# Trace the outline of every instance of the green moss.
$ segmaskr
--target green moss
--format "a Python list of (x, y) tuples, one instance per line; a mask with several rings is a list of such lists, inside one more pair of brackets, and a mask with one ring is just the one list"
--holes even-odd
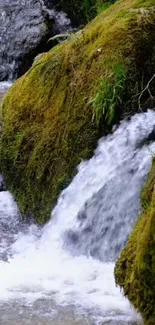
[[(14, 195), (23, 214), (33, 215), (38, 222), (42, 223), (49, 219), (51, 209), (58, 195), (73, 175), (77, 164), (83, 159), (90, 157), (99, 137), (110, 128), (105, 119), (98, 125), (93, 118), (93, 107), (91, 100), (96, 94), (96, 88), (97, 80), (104, 80), (111, 90), (117, 87), (118, 81), (114, 72), (116, 68), (121, 66), (126, 72), (122, 92), (117, 95), (122, 98), (117, 102), (113, 111), (113, 123), (125, 115), (137, 110), (137, 100), (135, 95), (141, 90), (141, 80), (147, 83), (155, 68), (154, 55), (155, 17), (152, 9), (144, 15), (135, 10), (131, 10), (134, 6), (138, 6), (139, 0), (121, 0), (98, 16), (81, 31), (62, 44), (55, 47), (49, 52), (42, 55), (25, 75), (16, 81), (3, 100), (3, 109), (2, 164), (2, 168), (7, 185)], [(108, 112), (111, 103), (109, 98), (106, 104), (106, 109)], [(139, 4), (145, 6), (148, 1), (144, 1)]]
[(144, 210), (142, 214), (139, 218), (136, 225), (134, 230), (130, 237), (126, 246), (122, 252), (121, 255), (116, 264), (115, 271), (115, 275), (116, 283), (123, 288), (124, 293), (138, 310), (142, 315), (144, 319), (144, 323), (148, 325), (155, 324), (155, 253), (155, 183), (155, 160), (153, 160), (152, 168), (147, 182), (143, 191), (142, 192), (142, 201), (145, 206)]
[(140, 7), (144, 8), (145, 6), (145, 8), (150, 7), (155, 5), (154, 0), (148, 0), (144, 1), (142, 0), (138, 0), (135, 4), (134, 8), (135, 7), (140, 8)]

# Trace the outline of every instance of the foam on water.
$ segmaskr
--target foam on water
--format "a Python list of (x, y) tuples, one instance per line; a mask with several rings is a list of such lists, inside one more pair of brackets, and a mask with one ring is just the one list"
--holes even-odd
[[(116, 320), (114, 324), (118, 321), (128, 324), (132, 319), (137, 317), (129, 302), (121, 294), (119, 288), (116, 288), (113, 275), (114, 263), (108, 256), (108, 249), (102, 251), (100, 259), (90, 253), (95, 240), (100, 240), (100, 231), (95, 226), (92, 232), (99, 237), (83, 236), (83, 225), (78, 217), (80, 212), (91, 206), (86, 219), (91, 219), (94, 210), (95, 223), (103, 224), (109, 220), (109, 213), (113, 213), (112, 227), (108, 224), (107, 232), (111, 233), (122, 217), (124, 222), (119, 225), (121, 232), (115, 236), (111, 249), (115, 250), (120, 241), (124, 244), (135, 220), (135, 210), (138, 215), (141, 209), (140, 202), (140, 191), (146, 179), (151, 163), (151, 151), (155, 150), (155, 144), (151, 141), (147, 147), (145, 140), (153, 139), (155, 124), (155, 112), (149, 110), (147, 113), (137, 114), (129, 121), (124, 121), (113, 134), (101, 139), (92, 159), (81, 163), (78, 168), (78, 172), (69, 186), (61, 194), (55, 208), (52, 212), (52, 217), (49, 223), (41, 229), (33, 225), (23, 229), (18, 223), (18, 232), (16, 226), (14, 241), (10, 243), (9, 249), (11, 253), (7, 258), (7, 262), (0, 260), (0, 302), (25, 299), (28, 304), (32, 303), (38, 299), (52, 299), (60, 306), (73, 306), (82, 310), (90, 310), (95, 317), (101, 316), (103, 321)], [(0, 199), (1, 220), (6, 220), (6, 224), (11, 221), (17, 208), (10, 194), (2, 191)], [(70, 229), (78, 231), (82, 242), (82, 253), (77, 254), (77, 245), (75, 254), (73, 245), (71, 250), (66, 234)], [(111, 189), (111, 201), (109, 196), (100, 202), (100, 209), (104, 204), (104, 213), (98, 217), (101, 210), (96, 209), (98, 194), (103, 188), (106, 194)], [(102, 233), (102, 245), (108, 247), (111, 243), (111, 239)], [(126, 206), (125, 202), (129, 202), (130, 210), (126, 207), (125, 213), (122, 213)], [(89, 250), (87, 238), (89, 242)]]
[(0, 82), (0, 91), (4, 91), (11, 87), (12, 83), (11, 81), (3, 81), (5, 82)]

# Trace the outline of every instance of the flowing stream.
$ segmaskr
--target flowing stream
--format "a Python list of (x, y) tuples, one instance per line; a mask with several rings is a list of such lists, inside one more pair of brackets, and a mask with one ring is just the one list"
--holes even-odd
[(26, 225), (22, 222), (17, 206), (11, 194), (7, 191), (0, 191), (0, 325), (24, 325), (29, 324), (36, 325), (63, 324), (61, 325), (73, 324), (77, 325), (84, 324), (128, 325), (141, 324), (140, 317), (123, 296), (119, 288), (116, 288), (113, 274), (114, 264), (141, 210), (140, 199), (140, 192), (146, 180), (151, 164), (151, 153), (155, 148), (154, 138), (155, 128), (155, 112), (150, 110), (144, 113), (137, 114), (127, 121), (123, 121), (119, 127), (110, 135), (101, 139), (92, 159), (81, 163), (78, 167), (77, 173), (69, 186), (62, 192), (54, 209), (51, 214), (51, 220), (42, 229), (33, 224)]

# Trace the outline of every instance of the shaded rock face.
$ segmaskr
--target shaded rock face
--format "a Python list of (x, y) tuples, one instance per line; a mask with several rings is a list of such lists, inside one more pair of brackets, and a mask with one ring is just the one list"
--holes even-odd
[(0, 192), (3, 191), (7, 190), (6, 189), (2, 175), (0, 173)]
[[(82, 25), (86, 22), (88, 17), (86, 17), (85, 11), (84, 4), (83, 0), (76, 1), (72, 0), (68, 1), (64, 0), (57, 1), (59, 0), (44, 0), (44, 3), (47, 8), (52, 9), (53, 7), (58, 11), (65, 12), (71, 20), (73, 26), (76, 27), (80, 25)], [(89, 0), (88, 2), (88, 6), (94, 6), (95, 2), (94, 0)]]
[(50, 5), (50, 9), (46, 6), (42, 0), (0, 0), (0, 27), (1, 25), (0, 34), (0, 80), (13, 79), (23, 74), (31, 65), (34, 57), (39, 53), (46, 51), (51, 47), (51, 44), (47, 44), (48, 38), (55, 33), (59, 33), (70, 28), (70, 20), (66, 18), (65, 14), (61, 12), (58, 13), (54, 8), (52, 10), (52, 2)]

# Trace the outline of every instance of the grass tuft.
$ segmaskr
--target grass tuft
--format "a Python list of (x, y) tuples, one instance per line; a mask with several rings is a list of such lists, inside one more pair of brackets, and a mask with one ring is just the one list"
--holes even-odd
[(92, 105), (93, 111), (93, 115), (92, 117), (94, 121), (94, 118), (97, 125), (98, 126), (102, 123), (105, 125), (112, 126), (113, 124), (116, 119), (117, 111), (122, 103), (122, 94), (124, 90), (124, 85), (126, 77), (126, 73), (125, 69), (122, 64), (121, 66), (120, 64), (116, 66), (115, 65), (111, 80), (106, 79), (102, 76), (97, 82), (98, 85), (95, 88), (95, 93), (94, 97), (91, 98), (90, 102)]

